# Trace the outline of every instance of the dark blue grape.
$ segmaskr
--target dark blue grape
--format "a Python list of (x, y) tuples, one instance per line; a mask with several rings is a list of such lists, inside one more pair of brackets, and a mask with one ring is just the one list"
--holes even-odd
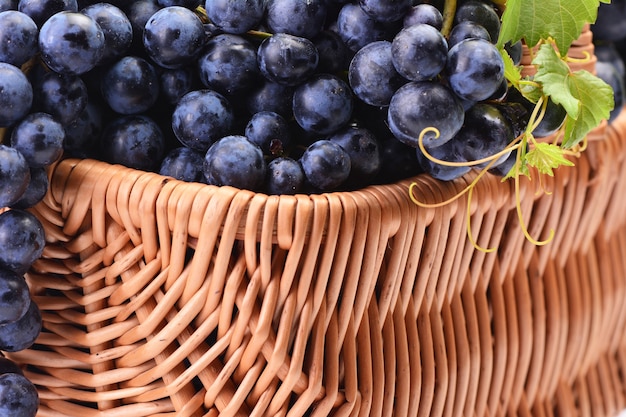
[(188, 147), (183, 146), (170, 150), (163, 159), (158, 172), (162, 175), (172, 177), (178, 180), (190, 182), (203, 182), (204, 178), (203, 171), (204, 155)]
[(132, 168), (148, 171), (152, 171), (157, 168), (165, 153), (165, 145), (163, 133), (159, 127), (151, 118), (141, 115), (120, 116), (107, 125), (101, 136), (102, 159), (108, 163), (119, 164)]
[(187, 8), (193, 10), (199, 6), (201, 5), (202, 1), (200, 0), (158, 0), (158, 4), (163, 7), (175, 6), (179, 6)]
[(68, 124), (75, 120), (84, 110), (88, 101), (88, 92), (87, 87), (83, 80), (77, 75), (65, 74), (59, 74), (51, 71), (46, 73), (33, 85), (34, 93), (34, 101), (38, 111), (49, 113), (64, 125)]
[(95, 67), (103, 56), (105, 45), (104, 33), (98, 24), (90, 17), (78, 12), (59, 12), (48, 19), (42, 26), (39, 33), (39, 45), (42, 59), (49, 68), (59, 73), (68, 74), (83, 74)]
[(177, 69), (163, 69), (160, 73), (160, 93), (168, 103), (175, 104), (179, 101), (181, 97), (193, 90), (195, 79), (195, 70), (191, 67), (185, 67)]
[(341, 38), (336, 32), (329, 30), (323, 30), (315, 37), (312, 40), (319, 54), (319, 59), (317, 67), (317, 72), (334, 74), (344, 70), (349, 63), (349, 57), (351, 56), (351, 52), (347, 47)]
[(136, 54), (138, 50), (144, 50), (143, 43), (143, 32), (146, 24), (150, 17), (151, 17), (163, 7), (158, 4), (157, 0), (136, 0), (127, 3), (123, 9), (131, 23), (133, 31), (133, 44), (132, 49)]
[(266, 15), (265, 19), (272, 33), (288, 33), (293, 35), (310, 39), (320, 33), (324, 26), (326, 19), (327, 9), (326, 0), (269, 0), (266, 9)]
[(613, 121), (621, 112), (625, 99), (624, 78), (620, 76), (618, 69), (611, 62), (597, 61), (596, 64), (596, 75), (613, 89), (614, 107), (610, 112), (609, 121)]
[(212, 90), (195, 90), (182, 97), (174, 110), (172, 117), (172, 128), (175, 135), (182, 144), (203, 153), (207, 151), (210, 145), (218, 139), (231, 133), (235, 120), (232, 105), (224, 96)]
[[(416, 154), (418, 162), (425, 173), (436, 179), (444, 181), (450, 181), (461, 177), (471, 171), (471, 167), (467, 166), (451, 166), (439, 163), (427, 158), (420, 149), (416, 149)], [(454, 140), (450, 140), (442, 145), (431, 149), (427, 149), (430, 156), (442, 161), (451, 162), (468, 162), (464, 157), (459, 154), (459, 148)]]
[(19, 67), (35, 56), (38, 51), (38, 39), (39, 29), (33, 20), (27, 15), (21, 12), (13, 10), (0, 12), (0, 62), (8, 63)]
[(39, 27), (52, 16), (57, 13), (63, 11), (78, 12), (78, 5), (76, 0), (19, 0), (18, 6), (18, 10), (30, 16)]
[(281, 155), (289, 148), (291, 141), (291, 132), (287, 120), (277, 113), (267, 111), (263, 111), (253, 115), (248, 122), (245, 128), (245, 135), (249, 141), (258, 145), (266, 155), (275, 156)]
[(0, 107), (0, 127), (7, 127), (12, 125), (24, 117), (31, 109), (33, 101), (33, 92), (32, 85), (22, 71), (17, 67), (10, 64), (0, 62), (0, 103), (3, 103)]
[(391, 40), (396, 31), (377, 21), (369, 15), (357, 4), (349, 2), (345, 4), (341, 9), (337, 17), (336, 30), (346, 45), (352, 52), (356, 52), (363, 47), (372, 42), (382, 40)]
[(505, 43), (504, 48), (509, 55), (515, 65), (520, 65), (523, 53), (523, 46), (521, 41), (519, 41), (512, 43), (509, 41)]
[(199, 73), (201, 82), (207, 87), (226, 95), (241, 94), (252, 88), (261, 76), (257, 62), (257, 47), (241, 36), (230, 34), (221, 34), (210, 39), (198, 60)]
[(333, 134), (327, 139), (339, 145), (348, 153), (351, 163), (350, 175), (347, 181), (352, 187), (367, 185), (373, 183), (376, 176), (379, 172), (382, 165), (380, 143), (373, 133), (363, 127), (355, 126), (347, 126)]
[(226, 33), (238, 34), (242, 34), (252, 29), (256, 28), (261, 21), (265, 11), (265, 0), (207, 0), (205, 3), (205, 9), (209, 20)]
[(23, 195), (27, 188), (30, 180), (30, 169), (26, 160), (22, 154), (17, 150), (6, 145), (0, 144), (0, 207), (5, 207), (10, 206), (17, 202)]
[(482, 39), (491, 42), (491, 38), (488, 31), (482, 26), (474, 22), (470, 21), (463, 21), (453, 26), (453, 27), (448, 38), (448, 47), (451, 48), (455, 45), (463, 40), (468, 39)]
[(133, 39), (133, 30), (132, 25), (128, 17), (121, 9), (110, 3), (101, 2), (83, 8), (81, 12), (95, 20), (103, 31), (105, 40), (104, 51), (99, 63), (100, 64), (110, 63), (121, 57), (130, 49)]
[(13, 209), (3, 212), (0, 216), (0, 246), (3, 250), (0, 253), (0, 265), (5, 268), (18, 274), (23, 275), (41, 255), (45, 246), (45, 233), (42, 225), (38, 218), (26, 210)]
[(421, 81), (434, 78), (445, 68), (447, 58), (448, 48), (447, 42), (443, 36), (438, 30), (431, 26), (426, 24), (418, 24), (402, 29), (396, 36), (392, 42), (391, 52), (393, 64), (398, 72), (407, 79), (413, 81)]
[(594, 54), (598, 60), (596, 61), (608, 62), (612, 63), (618, 71), (621, 77), (626, 77), (626, 68), (624, 60), (620, 54), (620, 53), (615, 42), (611, 42), (607, 43), (599, 43), (594, 45)]
[(351, 162), (349, 154), (339, 145), (329, 140), (321, 139), (308, 146), (299, 160), (305, 174), (307, 181), (313, 186), (322, 191), (331, 191), (339, 189), (347, 180), (350, 174), (351, 166)]
[(432, 26), (438, 30), (442, 30), (443, 20), (442, 13), (434, 5), (423, 3), (414, 5), (406, 14), (403, 19), (403, 27), (408, 27), (417, 24), (427, 24)]
[(484, 27), (488, 32), (492, 41), (496, 42), (499, 36), (501, 23), (500, 22), (500, 18), (494, 7), (486, 2), (479, 0), (468, 0), (458, 7), (455, 14), (454, 21), (457, 24), (464, 21), (472, 21)]
[(492, 43), (481, 39), (466, 39), (453, 46), (449, 51), (446, 69), (450, 87), (461, 99), (477, 102), (489, 98), (499, 87), (504, 77), (504, 63), (499, 51)]
[(293, 111), (295, 120), (305, 131), (323, 135), (332, 133), (347, 124), (352, 116), (353, 104), (353, 96), (350, 88), (343, 80), (336, 76), (327, 74), (320, 74), (299, 86), (294, 92), (293, 101)]
[(98, 145), (103, 128), (103, 122), (102, 115), (104, 111), (101, 106), (92, 101), (87, 104), (84, 111), (72, 122), (64, 127), (66, 134), (64, 144), (64, 149), (67, 156), (77, 157), (81, 158), (94, 157), (94, 150)]
[[(0, 325), (4, 325), (18, 320), (28, 311), (31, 300), (29, 288), (24, 277), (6, 268), (0, 267)], [(3, 230), (0, 230), (1, 235)]]
[(362, 9), (375, 20), (386, 23), (401, 21), (403, 18), (413, 5), (413, 0), (397, 0), (393, 1), (385, 0), (359, 0), (359, 4)]
[(258, 48), (257, 56), (260, 72), (269, 80), (279, 83), (294, 86), (300, 84), (307, 79), (313, 74), (317, 67), (319, 59), (319, 54), (315, 46), (311, 40), (296, 36), (283, 33), (277, 33), (265, 39)]
[(422, 168), (418, 163), (415, 148), (409, 146), (398, 140), (393, 137), (381, 141), (381, 168), (377, 177), (376, 183), (387, 184), (403, 179), (417, 175), (423, 172)]
[(23, 372), (19, 365), (17, 365), (14, 361), (2, 356), (1, 358), (0, 356), (0, 374), (13, 373), (23, 375)]
[(230, 135), (217, 140), (206, 152), (203, 169), (205, 178), (208, 184), (220, 186), (228, 186), (255, 191), (261, 189), (265, 180), (267, 166), (261, 148), (247, 140), (246, 136)]
[(155, 68), (151, 63), (144, 59), (136, 56), (125, 56), (107, 69), (101, 81), (101, 91), (103, 97), (112, 110), (120, 114), (136, 114), (144, 112), (152, 107), (158, 99), (159, 93), (159, 78)]
[[(41, 312), (36, 302), (30, 302), (27, 312), (19, 319), (13, 322), (0, 326), (0, 349), (9, 352), (15, 352), (27, 349), (34, 344), (42, 329), (42, 319)], [(5, 397), (0, 394), (0, 399)]]
[(301, 192), (304, 186), (305, 176), (300, 162), (289, 157), (279, 157), (269, 162), (267, 169), (267, 173), (266, 190), (268, 194), (275, 195), (292, 195)]
[(39, 112), (30, 114), (17, 124), (13, 130), (10, 138), (11, 146), (19, 151), (25, 158), (30, 167), (45, 167), (50, 165), (61, 157), (63, 153), (63, 145), (65, 137), (65, 131), (63, 127), (57, 120), (47, 113)]
[[(566, 117), (567, 113), (564, 107), (548, 98), (544, 114), (539, 123), (531, 133), (536, 137), (547, 137), (557, 132), (562, 126)], [(524, 123), (528, 122), (531, 114), (537, 104), (531, 102), (521, 95), (521, 94), (517, 89), (511, 88), (508, 93), (506, 100), (509, 103), (520, 103), (524, 108), (526, 112), (518, 117), (523, 119)]]
[(49, 187), (49, 179), (47, 174), (47, 170), (44, 166), (39, 168), (30, 168), (30, 180), (26, 189), (18, 201), (11, 205), (12, 208), (17, 209), (26, 209), (32, 207), (41, 201), (45, 196)]
[(160, 66), (166, 68), (180, 68), (189, 64), (194, 61), (204, 45), (206, 37), (203, 23), (195, 13), (185, 7), (171, 6), (159, 10), (147, 20), (143, 33), (143, 41), (145, 49), (152, 60)]
[(18, 6), (19, 0), (0, 0), (0, 11), (14, 10), (18, 10)]
[(388, 122), (390, 130), (397, 139), (410, 146), (417, 148), (419, 144), (419, 136), (426, 128), (436, 128), (439, 132), (439, 138), (432, 132), (425, 133), (423, 139), (424, 146), (430, 148), (440, 146), (452, 138), (462, 126), (464, 118), (464, 108), (450, 89), (437, 82), (424, 81), (422, 82), (412, 82), (404, 85), (395, 93), (390, 103), (388, 114)]
[(271, 111), (279, 114), (285, 117), (289, 117), (292, 113), (292, 107), (294, 87), (289, 86), (273, 82), (269, 80), (263, 79), (256, 88), (254, 88), (245, 96), (245, 103), (248, 113), (252, 114), (264, 111)]
[(23, 417), (35, 417), (39, 406), (39, 398), (37, 390), (33, 383), (24, 376), (16, 373), (7, 373), (0, 376), (0, 416)]
[(595, 21), (591, 26), (594, 41), (600, 41), (615, 42), (623, 40), (626, 36), (626, 3), (622, 0), (614, 0), (609, 3), (600, 3), (597, 12), (597, 17)]
[(348, 70), (348, 79), (355, 96), (367, 104), (374, 106), (388, 106), (393, 95), (398, 88), (408, 81), (400, 75), (393, 64), (392, 53), (392, 44), (388, 41), (375, 41), (360, 49), (354, 56), (350, 63)]

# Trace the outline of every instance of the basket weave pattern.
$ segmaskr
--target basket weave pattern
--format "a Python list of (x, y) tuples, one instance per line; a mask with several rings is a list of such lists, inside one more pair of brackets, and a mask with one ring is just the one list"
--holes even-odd
[[(475, 250), (466, 236), (465, 198), (438, 209), (420, 209), (408, 199), (408, 181), (351, 192), (306, 196), (268, 196), (230, 188), (188, 183), (91, 160), (64, 160), (51, 171), (51, 190), (34, 211), (45, 225), (49, 245), (27, 277), (44, 316), (44, 329), (35, 347), (10, 356), (27, 367), (26, 375), (38, 385), (42, 403), (39, 416), (320, 416), (339, 415), (380, 416), (501, 415), (511, 411), (523, 415), (570, 415), (575, 409), (592, 416), (607, 415), (626, 405), (622, 372), (626, 370), (626, 303), (626, 218), (623, 214), (626, 192), (626, 117), (621, 117), (569, 168), (561, 169), (546, 183), (522, 181), (522, 209), (532, 235), (545, 238), (554, 227), (556, 238), (540, 248), (525, 240), (518, 223), (512, 185), (495, 177), (484, 177), (475, 190), (471, 211), (472, 230), (480, 246), (499, 248), (489, 255)], [(419, 176), (416, 194), (437, 202), (460, 191), (471, 178), (445, 184)]]

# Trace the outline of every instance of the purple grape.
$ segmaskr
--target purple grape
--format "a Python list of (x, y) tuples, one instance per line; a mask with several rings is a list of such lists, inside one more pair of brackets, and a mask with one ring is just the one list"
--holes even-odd
[(10, 138), (11, 146), (20, 152), (26, 160), (29, 166), (35, 168), (48, 166), (59, 159), (63, 153), (63, 145), (65, 137), (65, 131), (62, 125), (54, 118), (49, 114), (40, 112), (30, 114), (17, 124), (13, 130)]
[(24, 274), (41, 255), (45, 246), (45, 233), (42, 225), (36, 216), (25, 210), (11, 209), (0, 214), (0, 246), (3, 250), (0, 253), (0, 265), (5, 268), (18, 274)]
[(377, 21), (387, 23), (401, 21), (403, 18), (413, 5), (413, 0), (397, 0), (393, 1), (385, 0), (359, 0), (360, 7), (370, 16)]
[(336, 30), (346, 45), (352, 52), (356, 52), (363, 47), (372, 42), (382, 40), (391, 40), (395, 31), (377, 21), (369, 15), (357, 4), (349, 2), (342, 7), (337, 17)]
[(247, 140), (246, 136), (230, 135), (217, 140), (206, 152), (203, 169), (205, 178), (208, 184), (220, 186), (230, 186), (255, 191), (260, 190), (264, 183), (267, 167), (261, 148)]
[(65, 11), (57, 13), (48, 19), (41, 27), (39, 34), (39, 45), (42, 59), (49, 68), (59, 73), (66, 74), (84, 74), (96, 66), (102, 57), (105, 49), (104, 33), (96, 21), (90, 17), (81, 13)]
[(311, 39), (322, 31), (326, 19), (327, 11), (326, 0), (269, 0), (267, 6), (266, 15), (265, 19), (272, 33), (286, 33), (297, 36)]
[(27, 15), (21, 12), (14, 10), (0, 12), (0, 62), (8, 63), (19, 67), (35, 56), (38, 51), (38, 38), (39, 30), (35, 22)]
[(160, 93), (167, 102), (171, 104), (175, 104), (186, 94), (193, 90), (195, 79), (195, 72), (191, 66), (175, 69), (163, 69), (160, 73)]
[(157, 101), (159, 94), (159, 78), (155, 68), (151, 63), (144, 59), (136, 56), (125, 56), (107, 69), (101, 81), (101, 91), (103, 97), (112, 110), (120, 114), (128, 115), (141, 113), (146, 111), (152, 107)]
[(349, 62), (349, 58), (352, 54), (341, 38), (336, 32), (329, 30), (323, 30), (316, 36), (312, 40), (319, 54), (319, 59), (316, 71), (322, 73), (338, 73), (345, 70), (345, 68)]
[[(420, 149), (416, 149), (417, 160), (424, 172), (436, 179), (444, 181), (451, 181), (461, 177), (471, 171), (471, 167), (467, 166), (452, 166), (446, 165), (433, 161), (425, 156)], [(434, 148), (427, 149), (429, 154), (433, 157), (437, 159), (449, 162), (468, 162), (464, 157), (459, 154), (459, 147), (454, 140), (450, 140), (442, 145)]]
[(90, 17), (96, 21), (104, 33), (104, 52), (98, 64), (104, 64), (112, 62), (124, 55), (130, 49), (133, 39), (133, 30), (131, 22), (125, 13), (119, 8), (111, 3), (100, 2), (86, 7), (81, 10), (82, 13)]
[(55, 117), (58, 121), (65, 125), (69, 124), (77, 118), (84, 110), (88, 101), (88, 92), (87, 87), (83, 80), (79, 76), (70, 74), (59, 74), (51, 71), (46, 73), (33, 85), (34, 95), (34, 102), (38, 111), (48, 113)]
[(267, 173), (266, 190), (268, 194), (279, 195), (283, 194), (288, 195), (292, 195), (301, 192), (304, 186), (305, 176), (300, 162), (289, 157), (279, 157), (274, 159), (268, 164)]
[(235, 115), (231, 103), (222, 95), (212, 90), (205, 89), (190, 92), (181, 98), (172, 114), (172, 129), (176, 137), (182, 144), (202, 153), (206, 152), (213, 142), (222, 137), (230, 134), (234, 125)]
[(493, 5), (481, 0), (468, 0), (458, 7), (454, 17), (454, 23), (457, 24), (464, 21), (472, 21), (484, 27), (488, 32), (492, 41), (494, 42), (498, 39), (500, 30), (500, 17)]
[(78, 10), (78, 5), (76, 0), (19, 0), (18, 6), (18, 10), (30, 16), (39, 28), (51, 17), (56, 13), (64, 11), (77, 12)]
[(33, 89), (30, 82), (21, 70), (16, 66), (6, 63), (0, 62), (0, 103), (3, 103), (0, 107), (0, 127), (7, 127), (14, 124), (28, 114), (31, 109), (33, 101)]
[(102, 134), (101, 141), (102, 154), (101, 158), (107, 162), (147, 171), (152, 171), (157, 168), (165, 153), (165, 142), (162, 130), (151, 118), (143, 115), (129, 115), (119, 117), (108, 124)]
[[(22, 317), (15, 321), (0, 326), (0, 349), (9, 352), (15, 352), (27, 349), (34, 344), (42, 329), (42, 319), (41, 312), (36, 302), (30, 302), (28, 310)], [(0, 394), (0, 399), (5, 397)]]
[(265, 39), (258, 48), (257, 55), (258, 65), (261, 73), (268, 79), (275, 82), (292, 86), (300, 84), (311, 76), (316, 69), (319, 61), (319, 54), (315, 46), (311, 40), (304, 38), (284, 33), (277, 33)]
[(448, 46), (447, 42), (441, 33), (432, 26), (425, 24), (418, 24), (402, 29), (396, 36), (392, 42), (391, 50), (392, 62), (398, 73), (407, 79), (413, 81), (422, 81), (434, 78), (445, 68), (448, 50)]
[(279, 114), (285, 117), (289, 117), (292, 113), (292, 105), (294, 88), (286, 85), (273, 82), (269, 80), (263, 79), (256, 88), (254, 88), (245, 96), (245, 105), (248, 113), (252, 114), (264, 111), (271, 111)]
[(148, 19), (143, 32), (143, 40), (144, 46), (150, 58), (160, 66), (171, 69), (184, 67), (194, 61), (204, 45), (206, 37), (203, 23), (195, 13), (185, 7), (171, 6), (159, 10)]
[(209, 20), (226, 33), (238, 34), (242, 34), (256, 27), (261, 21), (264, 15), (265, 9), (265, 0), (206, 0), (205, 9)]
[(14, 10), (18, 10), (18, 6), (19, 0), (0, 0), (0, 11)]
[(64, 144), (65, 155), (69, 156), (83, 158), (89, 157), (94, 155), (94, 149), (97, 145), (104, 127), (102, 115), (105, 111), (100, 104), (90, 101), (86, 107), (76, 119), (65, 127), (66, 134)]
[(23, 375), (23, 372), (21, 368), (13, 361), (5, 357), (1, 356), (0, 357), (0, 374), (13, 373), (21, 375)]
[(403, 27), (408, 27), (417, 24), (427, 24), (432, 26), (438, 30), (442, 30), (443, 20), (442, 13), (434, 5), (423, 3), (415, 5), (407, 12), (403, 18)]
[(17, 373), (6, 373), (0, 376), (0, 416), (25, 417), (35, 417), (39, 406), (39, 397), (36, 388), (31, 381), (24, 376)]
[(42, 200), (45, 196), (49, 187), (49, 180), (46, 167), (40, 167), (38, 168), (30, 168), (30, 180), (26, 189), (18, 201), (11, 205), (11, 208), (18, 209), (26, 209), (34, 206)]
[(22, 197), (28, 186), (30, 179), (30, 169), (26, 160), (22, 154), (17, 150), (6, 145), (0, 144), (0, 207), (5, 207), (13, 205)]
[(455, 45), (463, 40), (468, 39), (482, 39), (491, 42), (491, 38), (488, 31), (482, 26), (474, 22), (470, 21), (463, 21), (453, 26), (453, 27), (448, 38), (448, 47), (451, 48)]
[(182, 146), (182, 147), (175, 148), (168, 152), (161, 163), (159, 170), (160, 175), (170, 176), (178, 180), (192, 182), (204, 182), (203, 167), (204, 159), (204, 155), (190, 148)]
[(267, 111), (263, 111), (253, 115), (248, 122), (245, 128), (245, 136), (253, 143), (258, 145), (263, 151), (265, 155), (274, 156), (280, 156), (288, 149), (291, 143), (291, 134), (289, 125), (286, 119), (276, 113)]
[(379, 172), (381, 168), (381, 153), (379, 141), (370, 131), (362, 127), (356, 126), (348, 126), (331, 135), (328, 140), (339, 145), (348, 153), (351, 163), (350, 175), (347, 181), (353, 187), (359, 187), (373, 183), (376, 176)]
[[(0, 267), (0, 325), (4, 325), (19, 320), (28, 311), (31, 300), (29, 288), (24, 277), (4, 267)], [(4, 234), (1, 229), (0, 234)]]
[(175, 6), (179, 6), (187, 8), (193, 10), (199, 6), (202, 2), (201, 0), (158, 0), (158, 4), (163, 7)]
[(300, 162), (308, 182), (313, 186), (321, 191), (331, 191), (339, 189), (347, 180), (350, 174), (351, 166), (351, 162), (349, 154), (339, 145), (329, 140), (321, 139), (308, 146), (300, 158)]
[(352, 115), (353, 105), (353, 96), (350, 88), (343, 80), (336, 76), (327, 74), (319, 74), (301, 85), (295, 90), (293, 98), (293, 111), (295, 120), (305, 131), (322, 135), (331, 134), (348, 123)]

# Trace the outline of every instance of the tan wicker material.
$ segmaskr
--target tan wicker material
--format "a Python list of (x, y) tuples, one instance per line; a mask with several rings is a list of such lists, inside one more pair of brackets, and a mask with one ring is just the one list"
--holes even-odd
[(229, 188), (190, 183), (91, 160), (64, 160), (50, 170), (51, 189), (45, 199), (32, 210), (45, 226), (48, 245), (27, 276), (44, 321), (42, 334), (31, 349), (7, 355), (22, 365), (41, 393), (39, 417), (246, 416), (394, 416), (611, 416), (626, 407), (626, 214), (626, 115), (594, 132), (586, 153), (545, 181), (520, 181), (521, 211), (532, 237), (546, 239), (554, 229), (554, 241), (539, 247), (524, 238), (518, 219), (513, 182), (487, 175), (478, 183), (469, 206), (472, 235), (481, 247), (498, 249), (488, 254), (475, 249), (466, 232), (467, 195), (441, 208), (420, 208), (409, 199), (409, 185), (415, 181), (415, 196), (426, 202), (440, 202), (463, 190), (473, 176), (445, 184), (424, 176), (395, 184), (321, 195), (272, 196)]

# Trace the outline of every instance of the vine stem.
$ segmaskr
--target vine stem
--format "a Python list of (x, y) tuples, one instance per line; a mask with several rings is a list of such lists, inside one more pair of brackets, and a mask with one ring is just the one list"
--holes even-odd
[(457, 6), (457, 0), (445, 0), (444, 4), (443, 15), (443, 22), (441, 32), (443, 36), (447, 38), (451, 31), (453, 24)]

